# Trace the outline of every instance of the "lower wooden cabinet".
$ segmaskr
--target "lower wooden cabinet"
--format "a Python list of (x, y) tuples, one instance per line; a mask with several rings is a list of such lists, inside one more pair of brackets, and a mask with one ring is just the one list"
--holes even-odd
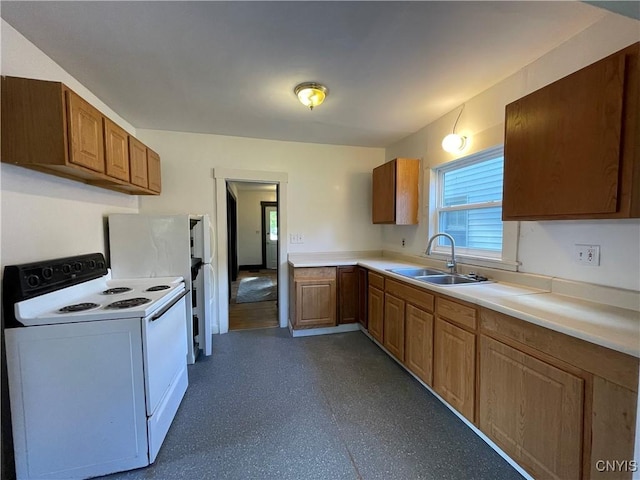
[(406, 367), (428, 385), (432, 385), (433, 375), (433, 329), (434, 319), (433, 315), (423, 310), (412, 305), (408, 304), (405, 311), (405, 363)]
[(399, 360), (404, 362), (405, 340), (405, 301), (386, 293), (384, 299), (384, 309), (383, 344), (386, 349)]
[(563, 479), (577, 479), (581, 476), (584, 381), (580, 378), (485, 336), (481, 336), (480, 357), (480, 398), (479, 427), (508, 454), (536, 478)]
[(452, 406), (472, 422), (474, 421), (476, 350), (476, 335), (437, 317), (435, 321), (434, 348), (434, 366), (433, 387), (436, 392)]
[(368, 328), (368, 270), (362, 267), (358, 267), (358, 321), (364, 328)]
[(338, 324), (354, 323), (358, 321), (359, 299), (359, 289), (358, 287), (359, 277), (358, 273), (359, 267), (355, 266), (341, 266), (337, 268), (337, 286), (338, 304), (337, 306)]
[(371, 336), (410, 371), (432, 388), (451, 406), (473, 423), (535, 479), (630, 479), (634, 450), (640, 359), (451, 297), (434, 293), (374, 272), (368, 272), (368, 329)]
[(382, 344), (383, 341), (384, 317), (384, 292), (369, 283), (368, 292), (368, 330), (372, 337)]
[(292, 282), (292, 294), (290, 300), (290, 318), (294, 329), (329, 327), (336, 325), (336, 267), (318, 267), (316, 268), (293, 268), (290, 274), (290, 282)]

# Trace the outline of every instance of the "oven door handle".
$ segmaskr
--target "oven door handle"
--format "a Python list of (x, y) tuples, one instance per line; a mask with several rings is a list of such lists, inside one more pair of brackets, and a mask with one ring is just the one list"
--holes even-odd
[(151, 317), (150, 321), (152, 322), (157, 320), (160, 318), (175, 305), (191, 291), (189, 290), (185, 290), (182, 294), (175, 299), (168, 305), (163, 308), (156, 314)]

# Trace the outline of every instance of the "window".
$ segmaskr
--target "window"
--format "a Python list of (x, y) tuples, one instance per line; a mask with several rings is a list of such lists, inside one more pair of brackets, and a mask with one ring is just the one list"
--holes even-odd
[(273, 241), (277, 241), (278, 237), (277, 230), (277, 210), (272, 210), (270, 211), (269, 212), (269, 232), (270, 240)]
[[(435, 208), (435, 231), (448, 233), (455, 239), (457, 255), (472, 257), (491, 258), (502, 258), (503, 244), (502, 201), (503, 173), (503, 147), (488, 150), (447, 164), (435, 170), (436, 191)], [(449, 241), (440, 236), (434, 252), (446, 253), (450, 252)]]

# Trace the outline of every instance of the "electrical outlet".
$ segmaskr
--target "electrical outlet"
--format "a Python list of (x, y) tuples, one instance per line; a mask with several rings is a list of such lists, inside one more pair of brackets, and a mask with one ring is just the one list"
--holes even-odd
[(594, 245), (576, 244), (574, 253), (575, 257), (575, 261), (579, 264), (589, 266), (600, 266), (600, 245)]

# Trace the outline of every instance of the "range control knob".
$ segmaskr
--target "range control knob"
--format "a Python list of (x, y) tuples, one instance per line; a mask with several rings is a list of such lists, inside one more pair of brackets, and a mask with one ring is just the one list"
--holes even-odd
[(96, 268), (96, 261), (94, 260), (89, 260), (88, 265), (89, 269), (93, 270), (94, 269)]
[(62, 272), (65, 274), (70, 274), (71, 272), (71, 266), (68, 264), (64, 264), (62, 267)]
[(99, 269), (104, 269), (105, 267), (105, 263), (103, 261), (99, 261), (98, 264), (97, 263)]
[(79, 272), (83, 270), (83, 266), (82, 263), (78, 262), (76, 262), (73, 264), (73, 268), (75, 272)]
[(42, 277), (46, 280), (48, 280), (52, 278), (53, 274), (53, 269), (50, 267), (46, 267), (42, 269)]
[(37, 287), (40, 283), (40, 279), (37, 275), (33, 274), (27, 277), (27, 284), (31, 287)]

